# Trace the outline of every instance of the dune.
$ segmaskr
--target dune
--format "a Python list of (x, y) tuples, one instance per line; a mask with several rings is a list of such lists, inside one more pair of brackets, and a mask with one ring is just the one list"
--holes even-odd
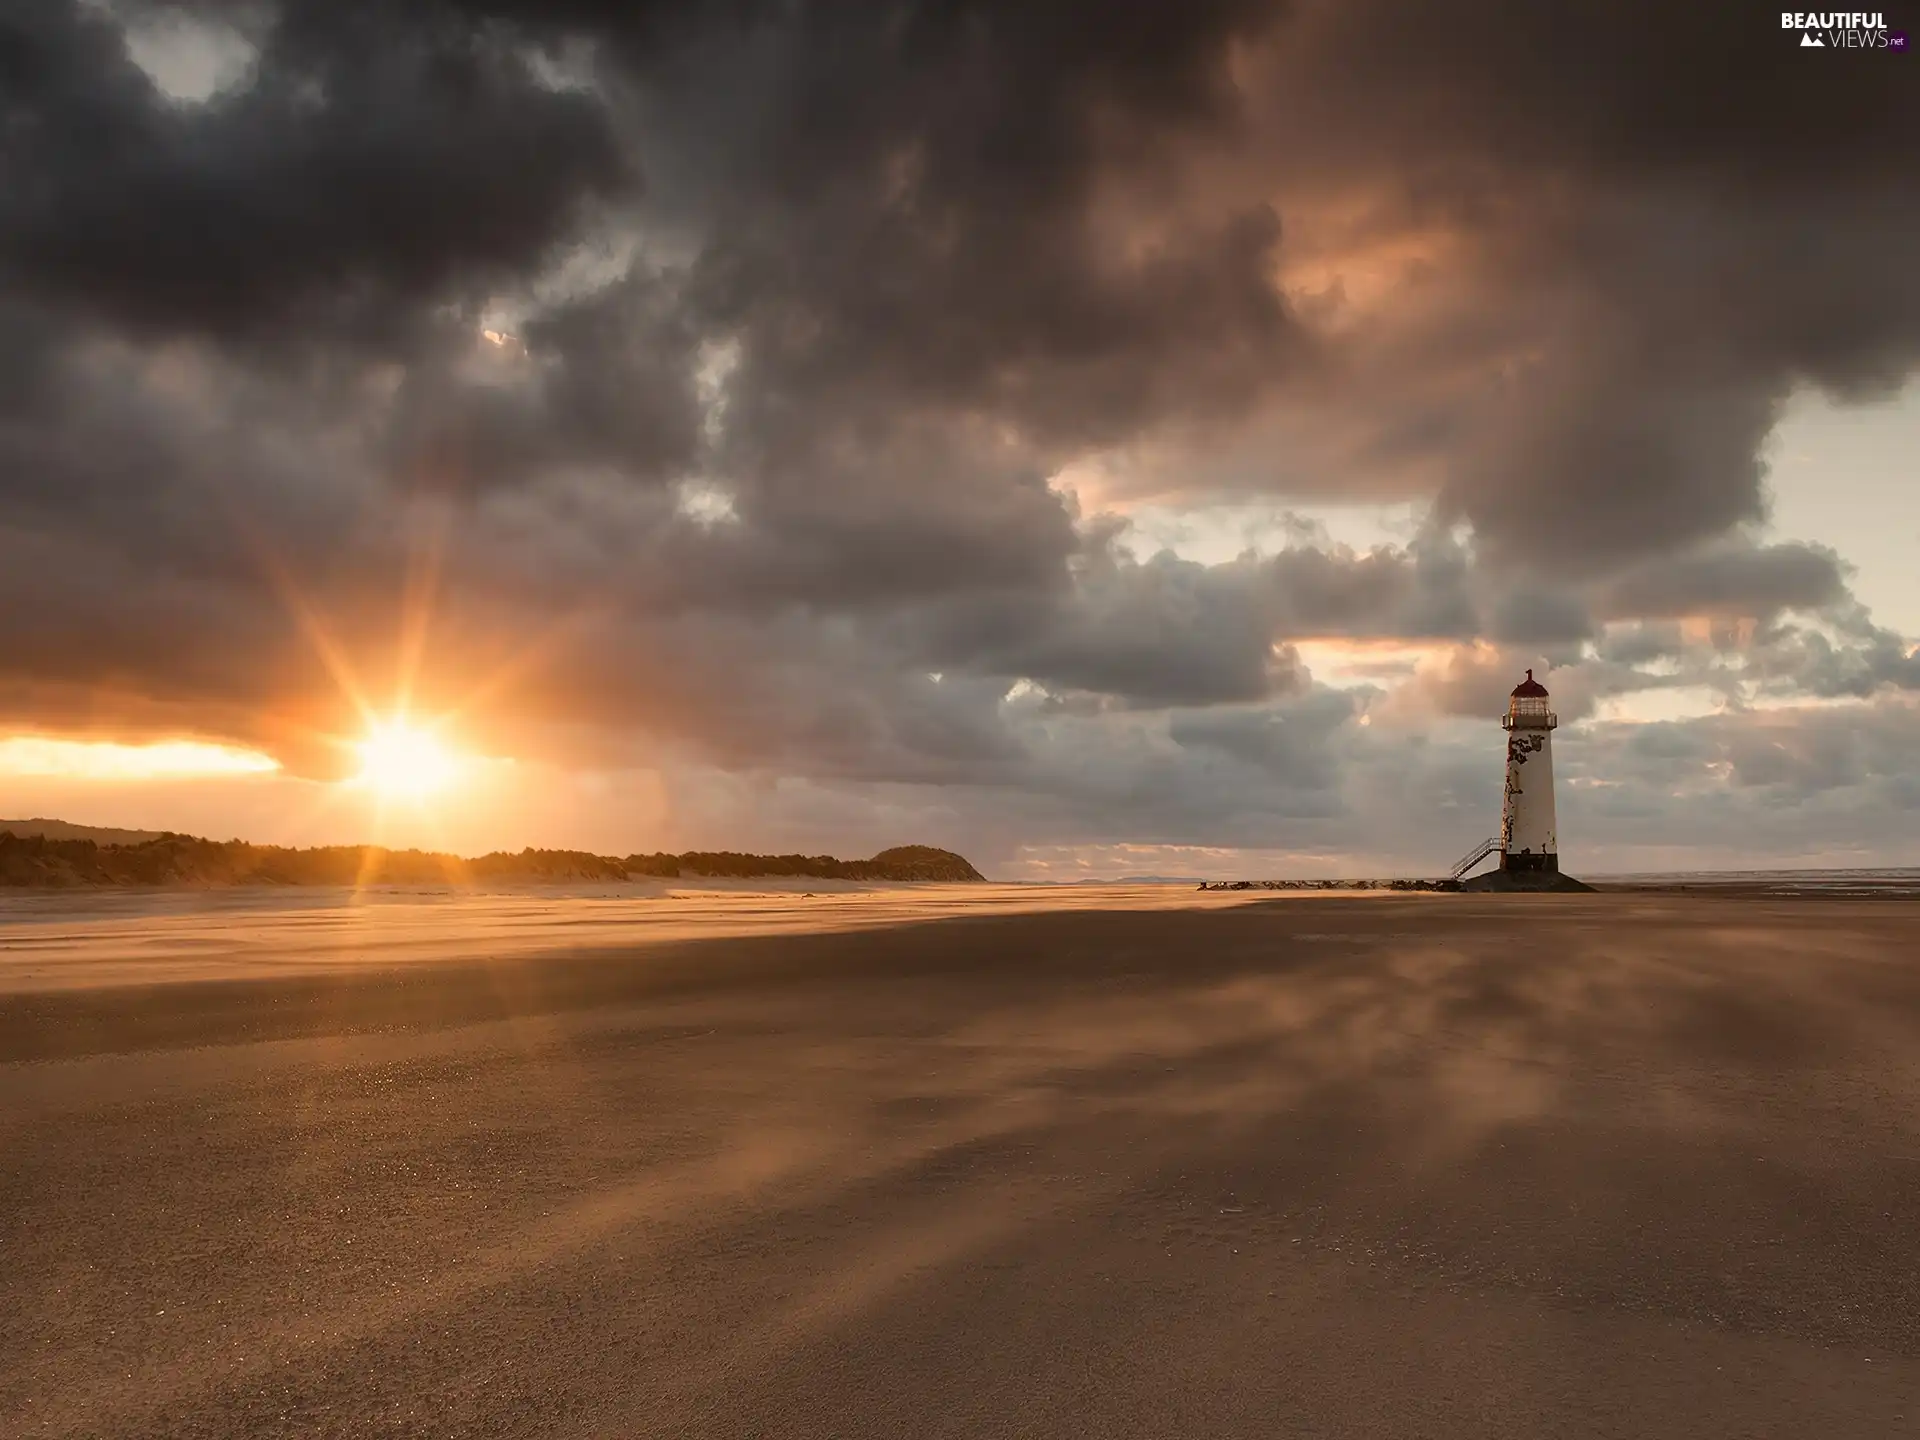
[(137, 845), (160, 839), (168, 832), (82, 825), (54, 819), (33, 818), (0, 821), (0, 831), (19, 837), (55, 840), (88, 840), (100, 845)]
[(363, 888), (380, 885), (477, 887), (691, 877), (734, 878), (787, 877), (899, 883), (981, 882), (983, 878), (964, 857), (932, 846), (892, 846), (865, 860), (841, 860), (833, 856), (765, 855), (725, 851), (600, 856), (588, 852), (531, 848), (473, 856), (366, 845), (294, 848), (180, 834), (103, 831), (51, 821), (21, 822), (38, 830), (11, 831), (0, 825), (0, 888), (29, 889), (144, 887), (314, 886)]

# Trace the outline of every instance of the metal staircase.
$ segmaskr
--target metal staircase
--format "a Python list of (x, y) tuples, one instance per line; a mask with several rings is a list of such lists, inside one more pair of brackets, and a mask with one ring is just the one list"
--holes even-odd
[(1454, 866), (1448, 878), (1452, 882), (1459, 882), (1476, 866), (1489, 856), (1499, 850), (1501, 842), (1499, 837), (1495, 836), (1481, 842)]

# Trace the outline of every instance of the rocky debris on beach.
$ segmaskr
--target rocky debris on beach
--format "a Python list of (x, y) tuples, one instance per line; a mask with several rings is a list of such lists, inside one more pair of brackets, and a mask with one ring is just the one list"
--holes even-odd
[(1594, 887), (1556, 872), (1512, 872), (1497, 870), (1463, 881), (1440, 879), (1339, 879), (1200, 882), (1200, 891), (1325, 891), (1380, 890), (1427, 892), (1479, 892), (1492, 893), (1545, 892), (1590, 893)]

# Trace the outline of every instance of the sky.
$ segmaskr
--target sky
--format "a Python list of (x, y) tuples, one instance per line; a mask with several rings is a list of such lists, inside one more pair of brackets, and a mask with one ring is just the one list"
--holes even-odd
[[(1498, 827), (1504, 695), (1530, 666), (1554, 693), (1562, 866), (1571, 872), (1920, 863), (1920, 62), (1882, 47), (1803, 49), (1776, 11), (1573, 0), (1305, 0), (602, 3), (598, 0), (12, 0), (0, 30), (0, 813), (279, 842), (862, 853), (905, 842), (955, 847), (996, 879), (1436, 873)], [(379, 784), (363, 742), (397, 717), (445, 751), (392, 754)]]

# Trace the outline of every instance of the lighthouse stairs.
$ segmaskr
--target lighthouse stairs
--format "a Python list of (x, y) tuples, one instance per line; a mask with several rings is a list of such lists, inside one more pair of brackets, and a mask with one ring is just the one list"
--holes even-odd
[(1452, 882), (1459, 882), (1473, 869), (1491, 855), (1497, 852), (1500, 846), (1500, 840), (1498, 836), (1488, 838), (1480, 843), (1453, 866), (1448, 878)]
[(1514, 871), (1498, 868), (1467, 879), (1468, 873), (1490, 856), (1500, 853), (1501, 841), (1497, 836), (1483, 841), (1456, 863), (1443, 885), (1471, 892), (1589, 892), (1593, 887), (1556, 871)]

